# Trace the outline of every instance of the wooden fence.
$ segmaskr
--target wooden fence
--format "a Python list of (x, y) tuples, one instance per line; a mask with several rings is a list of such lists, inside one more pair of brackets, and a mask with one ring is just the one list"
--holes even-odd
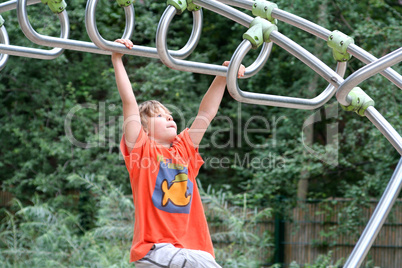
[[(310, 203), (301, 202), (291, 210), (286, 219), (271, 218), (260, 221), (256, 225), (249, 224), (247, 229), (261, 237), (266, 231), (272, 235), (273, 243), (262, 249), (258, 258), (260, 262), (267, 266), (280, 261), (287, 268), (292, 261), (296, 261), (299, 265), (310, 264), (314, 263), (319, 255), (327, 255), (331, 250), (333, 263), (340, 260), (344, 263), (349, 256), (354, 246), (377, 205), (377, 201), (373, 201), (364, 206), (350, 206), (352, 200), (336, 199), (327, 201)], [(369, 252), (364, 264), (370, 267), (393, 268), (402, 268), (402, 201), (398, 199)], [(231, 230), (218, 220), (220, 215), (216, 215), (206, 206), (206, 213), (209, 220), (211, 236), (221, 238), (214, 241), (214, 247), (219, 248), (226, 248), (230, 245), (229, 250), (239, 250), (233, 241), (222, 241), (222, 234)], [(252, 215), (253, 211), (247, 211), (247, 215)], [(349, 224), (342, 224), (347, 220)]]
[(0, 191), (0, 208), (3, 207), (9, 206), (10, 205), (10, 201), (11, 201), (13, 197), (11, 193), (3, 191)]

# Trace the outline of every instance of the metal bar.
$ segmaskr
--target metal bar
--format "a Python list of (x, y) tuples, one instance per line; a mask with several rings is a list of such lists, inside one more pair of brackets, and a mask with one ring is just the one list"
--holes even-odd
[[(272, 12), (272, 17), (296, 27), (312, 34), (326, 41), (327, 41), (329, 36), (330, 36), (331, 32), (325, 28), (303, 18), (280, 9), (275, 8)], [(348, 53), (354, 56), (361, 61), (368, 64), (378, 59), (363, 49), (354, 44), (350, 44), (347, 49)], [(391, 68), (388, 68), (380, 73), (397, 86), (402, 89), (402, 82), (401, 75)], [(252, 10), (253, 1), (249, 0), (218, 0), (219, 2), (247, 9)]]
[[(378, 59), (363, 49), (354, 44), (350, 44), (347, 49), (347, 53), (348, 52), (364, 63), (368, 64), (377, 60)], [(401, 89), (402, 89), (402, 76), (397, 72), (391, 68), (388, 68), (380, 72), (381, 76), (382, 75)]]
[(231, 7), (218, 2), (214, 0), (193, 0), (193, 3), (197, 5), (212, 11), (216, 13), (232, 20), (248, 28), (251, 22), (254, 18), (238, 10)]
[(365, 112), (365, 116), (373, 123), (388, 140), (397, 151), (402, 155), (402, 139), (400, 135), (384, 117), (372, 106), (369, 106)]
[[(359, 84), (383, 70), (402, 61), (402, 47), (398, 49), (369, 64), (361, 68), (348, 77), (342, 84), (338, 89), (336, 96), (339, 102), (343, 105), (348, 106), (350, 102), (347, 98), (351, 90)], [(402, 83), (402, 78), (400, 82)]]
[[(40, 45), (57, 47), (84, 52), (88, 52), (98, 54), (111, 55), (113, 52), (105, 51), (100, 49), (90, 42), (86, 42), (68, 39), (68, 34), (60, 37), (60, 38), (45, 36), (38, 33), (33, 29), (29, 21), (27, 12), (26, 5), (27, 0), (17, 0), (17, 13), (18, 19), (21, 29), (27, 38), (31, 41), (35, 43)], [(69, 34), (69, 25), (67, 12), (64, 10), (62, 13), (58, 14), (59, 18), (64, 23), (61, 23), (62, 33), (64, 29)]]
[(226, 76), (227, 67), (222, 66), (203, 63), (191, 62), (193, 61), (176, 60), (170, 56), (167, 47), (167, 36), (168, 28), (172, 19), (176, 14), (177, 10), (172, 6), (168, 6), (160, 19), (156, 35), (156, 46), (159, 57), (164, 64), (170, 68), (182, 71), (186, 71), (190, 72), (201, 73), (212, 75)]
[[(96, 25), (96, 20), (95, 16), (98, 0), (90, 0), (87, 2), (85, 19), (86, 27), (89, 37), (99, 48), (110, 51), (114, 51), (127, 54), (136, 55), (140, 55), (145, 57), (158, 58), (157, 52), (156, 48), (146, 48), (148, 47), (134, 45), (131, 50), (126, 49), (124, 46), (115, 42), (107, 41), (100, 35)], [(182, 59), (188, 57), (194, 50), (200, 40), (202, 29), (202, 10), (193, 12), (193, 27), (191, 35), (186, 45), (181, 49), (177, 51), (168, 51), (173, 57)], [(126, 14), (126, 24), (128, 20), (130, 24), (134, 24), (134, 10), (132, 5), (125, 8)], [(123, 36), (122, 38), (131, 38), (131, 33)]]
[(330, 35), (331, 33), (330, 31), (325, 28), (305, 19), (298, 16), (277, 8), (275, 8), (272, 12), (272, 17), (287, 23), (305, 31), (314, 35), (326, 41)]
[[(9, 45), (9, 39), (8, 34), (4, 25), (0, 27), (0, 44)], [(9, 55), (4, 53), (0, 55), (0, 70), (2, 70), (5, 66), (9, 58)]]
[[(272, 12), (272, 17), (296, 27), (312, 34), (322, 39), (327, 40), (331, 32), (325, 28), (305, 19), (291, 13), (285, 11), (278, 8), (274, 8)], [(234, 6), (250, 10), (253, 8), (254, 1), (250, 0), (217, 0), (220, 2), (225, 4)]]
[[(326, 41), (327, 41), (331, 33), (330, 31), (314, 23), (290, 13), (287, 12), (280, 9), (273, 9), (272, 14), (273, 18), (275, 18), (312, 34)], [(347, 51), (358, 59), (367, 64), (368, 64), (378, 59), (366, 51), (354, 44), (350, 44), (347, 49)], [(395, 84), (400, 88), (402, 88), (402, 82), (401, 75), (391, 68), (387, 68), (387, 69), (381, 72), (382, 75)]]
[[(51, 60), (56, 58), (63, 53), (64, 49), (58, 48), (54, 48), (50, 50), (39, 49), (23, 47), (10, 45), (9, 42), (8, 34), (4, 25), (2, 25), (0, 33), (0, 42), (3, 44), (0, 44), (0, 53), (6, 53), (2, 56), (1, 61), (3, 62), (9, 55), (26, 57), (47, 60)], [(68, 31), (66, 31), (66, 24), (68, 24), (68, 20), (61, 20), (62, 29), (61, 36), (66, 37), (68, 36)]]
[[(8, 55), (19, 56), (30, 58), (33, 58), (45, 60), (51, 60), (56, 58), (62, 54), (64, 50), (65, 49), (58, 48), (54, 48), (51, 50), (47, 50), (31, 48), (16, 46), (10, 45), (6, 43), (7, 44), (0, 44), (0, 52)], [(8, 36), (6, 30), (7, 29), (3, 26), (1, 29), (0, 34), (0, 38), (7, 39), (8, 41)]]
[[(171, 6), (168, 6), (161, 18), (158, 27), (156, 35), (156, 45), (158, 53), (160, 59), (164, 64), (170, 68), (177, 70), (205, 74), (222, 76), (226, 76), (227, 71), (227, 67), (219, 65), (210, 64), (188, 61), (180, 60), (172, 58), (167, 49), (167, 34), (169, 26), (173, 18), (177, 12), (175, 8)], [(259, 71), (269, 56), (270, 51), (270, 47), (263, 47), (258, 58), (257, 57), (256, 63), (246, 68), (245, 77), (249, 77)]]
[[(331, 32), (323, 27), (318, 25), (303, 18), (297, 16), (293, 14), (287, 12), (280, 9), (273, 9), (272, 13), (273, 18), (275, 18), (312, 34), (326, 41), (327, 41), (329, 36), (330, 36)], [(378, 59), (366, 51), (354, 44), (349, 44), (347, 51), (354, 56), (363, 62), (368, 64)], [(387, 68), (387, 69), (381, 72), (382, 75), (395, 84), (400, 88), (402, 88), (402, 79), (401, 75), (391, 68)]]
[(254, 62), (254, 63), (247, 67), (244, 76), (240, 79), (245, 79), (253, 76), (259, 72), (264, 66), (268, 59), (272, 50), (273, 44), (272, 42), (268, 43), (264, 43), (261, 49), (261, 51), (258, 57)]
[(344, 80), (342, 77), (341, 77), (333, 70), (312, 54), (308, 51), (293, 41), (277, 31), (273, 31), (270, 36), (270, 40), (284, 49), (296, 57), (334, 86), (339, 87)]
[[(17, 0), (10, 0), (12, 1), (3, 2), (5, 3), (0, 3), (0, 13), (4, 13), (3, 12), (12, 10), (16, 9), (17, 5)], [(27, 0), (27, 5), (31, 5), (39, 3), (41, 3), (41, 0)]]
[[(320, 95), (312, 99), (307, 99), (273, 95), (256, 93), (242, 91), (239, 87), (237, 81), (237, 73), (242, 60), (251, 48), (251, 44), (248, 40), (244, 40), (240, 45), (233, 55), (228, 68), (229, 68), (227, 76), (227, 87), (231, 96), (238, 101), (248, 103), (273, 106), (298, 109), (309, 109), (307, 110), (315, 109), (325, 104), (336, 92), (336, 85), (329, 85)], [(343, 80), (341, 76), (344, 75), (346, 68), (346, 63), (338, 63), (337, 69), (337, 73), (331, 70), (338, 81)], [(304, 52), (301, 47), (294, 46), (291, 50), (298, 56)], [(311, 60), (315, 57), (311, 55), (306, 57)], [(322, 63), (319, 66), (320, 69), (322, 65), (326, 65)]]
[(343, 267), (348, 268), (353, 268), (360, 267), (370, 248), (377, 236), (400, 192), (402, 187), (402, 158), (401, 158), (392, 176), (390, 181), (369, 221), (366, 227), (351, 254)]
[(252, 4), (253, 6), (254, 2), (253, 0), (216, 0), (219, 2), (224, 4), (238, 7), (250, 10), (252, 9)]

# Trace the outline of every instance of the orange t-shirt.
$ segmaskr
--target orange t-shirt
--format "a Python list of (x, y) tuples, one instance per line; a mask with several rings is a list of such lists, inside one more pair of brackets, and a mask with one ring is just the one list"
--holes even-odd
[(123, 134), (120, 146), (130, 178), (135, 209), (135, 216), (134, 233), (130, 255), (130, 262), (136, 261), (144, 257), (155, 243), (172, 243), (175, 247), (207, 251), (214, 256), (213, 247), (208, 227), (196, 181), (196, 177), (200, 168), (204, 162), (196, 149), (193, 145), (187, 129), (178, 135), (170, 148), (165, 148), (148, 137), (142, 128), (131, 153), (128, 152)]

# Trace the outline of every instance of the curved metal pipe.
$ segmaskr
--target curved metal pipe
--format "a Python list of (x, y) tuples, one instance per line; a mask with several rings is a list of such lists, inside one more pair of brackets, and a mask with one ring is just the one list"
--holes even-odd
[[(5, 45), (9, 45), (9, 41), (8, 34), (4, 25), (0, 27), (0, 43)], [(9, 56), (10, 55), (2, 53), (4, 54), (0, 54), (0, 70), (2, 70), (5, 66), (9, 58)]]
[(333, 85), (338, 88), (344, 80), (342, 77), (316, 57), (308, 51), (287, 37), (277, 31), (273, 31), (270, 35), (270, 40), (290, 53), (296, 57), (304, 63), (322, 77), (326, 80)]
[[(0, 27), (0, 43), (5, 45), (9, 45), (10, 44), (10, 40), (8, 38), (8, 34), (5, 26), (4, 25)], [(7, 54), (2, 53), (0, 56), (0, 71), (3, 70), (6, 65), (7, 61), (10, 56)]]
[[(296, 27), (327, 41), (331, 33), (330, 31), (323, 27), (305, 19), (293, 14), (277, 8), (272, 10), (272, 17)], [(350, 44), (346, 51), (364, 63), (368, 64), (378, 59), (372, 55), (368, 52), (354, 44)], [(388, 68), (379, 73), (397, 86), (402, 89), (402, 76), (397, 72), (391, 68)], [(230, 5), (240, 7), (246, 9), (251, 10), (254, 3), (252, 0), (218, 0), (219, 2)]]
[[(352, 89), (362, 82), (374, 75), (387, 68), (398, 63), (398, 62), (402, 61), (402, 47), (398, 49), (369, 64), (361, 68), (348, 77), (340, 86), (336, 95), (337, 99), (341, 104), (346, 106), (350, 104), (350, 100), (348, 100), (348, 95)], [(398, 81), (401, 83), (402, 81)]]
[[(17, 46), (9, 45), (9, 41), (8, 34), (5, 27), (3, 25), (0, 29), (0, 53), (6, 53), (1, 56), (1, 61), (0, 65), (1, 65), (6, 63), (2, 61), (7, 61), (9, 55), (26, 57), (29, 58), (33, 58), (47, 60), (51, 60), (56, 58), (63, 53), (64, 49), (58, 48), (54, 48), (50, 50), (37, 49)], [(4, 68), (4, 65), (0, 68)]]
[(38, 33), (33, 29), (29, 21), (26, 6), (27, 0), (17, 0), (17, 15), (20, 27), (23, 32), (28, 39), (33, 42), (40, 45), (58, 47), (66, 49), (99, 54), (109, 55), (113, 54), (109, 51), (105, 51), (98, 48), (93, 43), (73, 40), (68, 39), (69, 33), (69, 22), (67, 12), (64, 10), (62, 13), (58, 14), (59, 18), (61, 21), (61, 34), (60, 38), (45, 36)]
[[(0, 13), (4, 13), (3, 12), (12, 10), (16, 9), (17, 5), (17, 0), (12, 0), (2, 3), (0, 3)], [(41, 0), (28, 0), (27, 3), (27, 5), (31, 5), (36, 4), (41, 2)]]
[(374, 106), (369, 106), (366, 110), (364, 114), (379, 130), (387, 139), (398, 152), (402, 157), (402, 137), (385, 118), (376, 110)]
[[(347, 52), (348, 52), (364, 63), (369, 64), (379, 59), (372, 55), (368, 52), (354, 44), (350, 44), (348, 47)], [(381, 71), (380, 74), (382, 75), (397, 86), (398, 88), (402, 89), (402, 78), (401, 74), (400, 74), (391, 68), (387, 68), (387, 69)]]
[(268, 43), (264, 43), (259, 54), (257, 58), (251, 65), (247, 67), (244, 76), (240, 79), (245, 79), (253, 76), (259, 72), (264, 66), (268, 60), (272, 50), (273, 45), (272, 41)]
[[(242, 91), (239, 87), (237, 77), (238, 70), (242, 61), (253, 45), (248, 40), (244, 40), (239, 46), (233, 55), (228, 68), (229, 68), (227, 76), (227, 84), (228, 90), (231, 96), (238, 101), (248, 103), (280, 107), (310, 110), (315, 109), (320, 107), (330, 100), (337, 90), (334, 85), (329, 84), (327, 88), (318, 96), (312, 99), (307, 99), (274, 95), (248, 92)], [(347, 64), (345, 62), (341, 63), (338, 63), (336, 72), (341, 76), (345, 74)]]
[(250, 10), (252, 10), (252, 5), (253, 7), (254, 1), (252, 0), (216, 0), (219, 1), (221, 3), (228, 5), (234, 6)]
[[(331, 34), (331, 32), (325, 28), (305, 19), (295, 15), (287, 12), (280, 9), (274, 9), (272, 12), (272, 17), (296, 27), (314, 35), (326, 41)], [(378, 59), (363, 49), (354, 44), (350, 44), (346, 51), (361, 61), (368, 64)], [(385, 69), (380, 73), (389, 80), (400, 88), (402, 88), (402, 76), (394, 70), (390, 68)]]
[(303, 18), (293, 14), (277, 8), (275, 8), (272, 12), (272, 17), (296, 27), (316, 36), (326, 41), (331, 34), (331, 31), (330, 31), (325, 28), (314, 23)]
[(346, 268), (352, 268), (361, 267), (362, 264), (376, 238), (387, 218), (402, 188), (402, 157), (398, 163), (396, 168), (377, 206), (372, 214), (370, 219), (365, 228), (351, 254), (345, 263), (343, 267)]
[[(177, 70), (205, 74), (222, 76), (226, 76), (227, 71), (227, 67), (223, 66), (189, 61), (179, 60), (172, 58), (167, 49), (167, 34), (169, 26), (173, 18), (176, 14), (176, 10), (173, 6), (168, 6), (165, 11), (160, 20), (157, 31), (156, 36), (156, 43), (158, 54), (161, 60), (164, 64), (170, 68)], [(256, 62), (246, 69), (245, 77), (249, 77), (253, 75), (260, 70), (268, 58), (272, 47), (267, 44), (261, 51), (259, 56)]]
[[(133, 34), (135, 23), (135, 12), (132, 4), (128, 7), (124, 7), (125, 15), (125, 29), (121, 38), (124, 39), (131, 39), (132, 34)], [(87, 15), (85, 15), (85, 23), (87, 26)], [(94, 25), (97, 32), (99, 33), (96, 26), (96, 19)], [(86, 27), (88, 33), (88, 29), (86, 25)], [(88, 4), (87, 2), (87, 6), (88, 8)], [(95, 10), (94, 13), (95, 15)]]
[[(139, 46), (134, 45), (131, 50), (126, 49), (125, 47), (120, 44), (106, 40), (100, 35), (96, 25), (95, 13), (98, 0), (89, 0), (87, 3), (85, 19), (86, 27), (89, 36), (92, 41), (100, 48), (105, 50), (114, 51), (127, 54), (137, 55), (154, 58), (158, 58), (156, 48), (150, 48)], [(201, 10), (193, 12), (193, 27), (191, 35), (186, 45), (181, 49), (177, 51), (168, 51), (173, 57), (182, 59), (187, 57), (193, 52), (199, 41), (201, 36), (202, 28), (202, 11)], [(125, 8), (126, 14), (126, 26), (127, 24), (127, 20), (129, 24), (134, 24), (134, 10), (131, 4), (131, 6)], [(129, 36), (124, 36), (121, 38), (130, 38), (131, 32)]]
[(228, 18), (248, 28), (251, 22), (254, 18), (240, 11), (229, 6), (223, 4), (215, 0), (193, 0), (193, 3), (197, 5), (212, 11), (218, 14)]

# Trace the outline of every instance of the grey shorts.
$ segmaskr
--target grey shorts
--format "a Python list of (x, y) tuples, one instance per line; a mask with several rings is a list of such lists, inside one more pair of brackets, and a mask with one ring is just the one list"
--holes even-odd
[(207, 252), (199, 250), (194, 250), (178, 248), (174, 247), (172, 244), (166, 243), (158, 243), (160, 244), (155, 244), (153, 248), (149, 251), (145, 257), (135, 262), (134, 263), (136, 268), (155, 268), (159, 267), (172, 268), (222, 268), (216, 262), (212, 255)]

